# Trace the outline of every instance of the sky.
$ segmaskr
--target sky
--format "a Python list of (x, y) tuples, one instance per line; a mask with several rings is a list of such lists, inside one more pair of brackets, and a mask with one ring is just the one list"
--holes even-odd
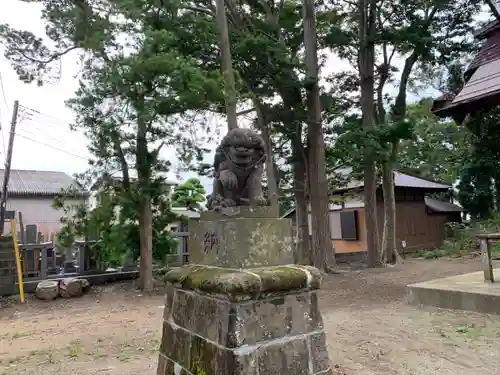
[[(66, 107), (65, 101), (71, 98), (77, 88), (80, 67), (76, 54), (68, 54), (62, 58), (62, 73), (59, 81), (39, 87), (35, 84), (26, 84), (21, 81), (1, 52), (0, 57), (0, 119), (2, 142), (0, 146), (0, 162), (3, 163), (8, 143), (10, 125), (14, 100), (18, 100), (20, 104), (20, 112), (14, 144), (12, 162), (12, 169), (52, 170), (65, 172), (71, 175), (85, 171), (89, 154), (86, 148), (88, 142), (82, 133), (69, 130), (69, 125), (74, 119), (74, 113)], [(2, 10), (0, 14), (0, 23), (8, 23), (11, 27), (28, 30), (39, 36), (45, 35), (44, 24), (41, 18), (41, 8), (38, 4), (26, 3), (16, 0), (2, 0)], [(327, 66), (334, 66), (338, 69), (347, 68), (348, 64), (333, 57), (329, 57)], [(178, 175), (171, 173), (168, 179), (179, 181), (197, 175), (194, 173), (182, 173)], [(174, 150), (164, 150), (162, 156), (171, 161), (176, 161)], [(208, 193), (212, 190), (210, 178), (200, 178)], [(213, 117), (212, 121), (224, 121)]]
[[(2, 143), (0, 147), (0, 160), (3, 164), (8, 140), (14, 100), (18, 100), (20, 104), (20, 111), (14, 143), (12, 162), (12, 169), (50, 170), (66, 172), (71, 175), (85, 171), (89, 154), (87, 150), (87, 141), (82, 133), (70, 131), (68, 126), (74, 119), (74, 113), (66, 107), (65, 101), (72, 97), (77, 87), (80, 67), (76, 54), (68, 54), (62, 58), (62, 74), (59, 81), (39, 87), (35, 84), (23, 84), (2, 54), (0, 56), (0, 119)], [(0, 14), (0, 23), (7, 23), (14, 28), (27, 30), (39, 35), (44, 35), (44, 24), (41, 18), (41, 8), (38, 4), (26, 3), (16, 0), (2, 0), (2, 10)], [(324, 73), (346, 69), (349, 63), (329, 55)], [(173, 150), (164, 150), (162, 156), (173, 162), (176, 158)], [(181, 174), (180, 179), (172, 173), (168, 178), (179, 181), (196, 175), (193, 173)], [(202, 177), (202, 182), (209, 193), (211, 190), (210, 179)]]

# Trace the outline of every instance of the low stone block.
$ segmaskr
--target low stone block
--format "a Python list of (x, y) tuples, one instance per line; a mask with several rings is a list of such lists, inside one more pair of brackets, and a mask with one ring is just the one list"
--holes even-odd
[(170, 319), (171, 313), (172, 311), (175, 292), (175, 287), (171, 284), (167, 284), (166, 289), (165, 301), (164, 316), (163, 316), (165, 321), (166, 320)]
[(324, 332), (316, 333), (308, 337), (308, 344), (310, 349), (311, 357), (311, 361), (313, 368), (313, 373), (320, 373), (326, 371), (330, 369), (330, 363), (328, 355), (326, 340), (326, 336)]
[(167, 358), (163, 355), (160, 354), (159, 359), (159, 361), (157, 369), (157, 375), (192, 375), (192, 374), (178, 364)]
[(191, 222), (189, 228), (190, 236), (190, 259), (191, 263), (233, 268), (246, 268), (264, 266), (274, 266), (294, 263), (293, 239), (291, 221), (287, 219), (281, 219), (269, 217), (228, 217), (218, 220)]
[(211, 341), (225, 345), (227, 341), (227, 336), (229, 324), (229, 319), (231, 306), (229, 302), (211, 297), (199, 295), (191, 291), (177, 290), (173, 298), (173, 304), (171, 318), (174, 323), (187, 330), (206, 338)]
[(260, 374), (273, 375), (291, 374), (296, 375), (307, 375), (311, 374), (310, 369), (310, 358), (306, 338), (296, 338), (283, 343), (278, 343), (264, 347), (260, 350), (259, 361), (259, 370)]
[(177, 269), (172, 270), (165, 275), (165, 281), (183, 289), (198, 291), (227, 298), (231, 300), (251, 299), (259, 296), (319, 289), (321, 276), (318, 270), (294, 265), (256, 268), (244, 270), (200, 265), (188, 265)]
[(164, 355), (160, 353), (158, 361), (157, 374), (158, 375), (164, 375), (166, 374), (167, 364), (169, 361)]
[(191, 342), (193, 334), (176, 326), (169, 322), (164, 322), (163, 325), (162, 341), (160, 347), (160, 352), (161, 354), (185, 368), (189, 368), (191, 355)]

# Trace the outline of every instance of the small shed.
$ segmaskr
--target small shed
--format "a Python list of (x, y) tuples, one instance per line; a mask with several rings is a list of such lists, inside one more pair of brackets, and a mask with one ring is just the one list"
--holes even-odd
[[(451, 193), (452, 186), (397, 171), (394, 172), (396, 205), (396, 233), (398, 250), (403, 253), (408, 253), (424, 249), (430, 249), (438, 247), (442, 244), (446, 233), (446, 222), (460, 222), (463, 208), (449, 201), (438, 200), (430, 197), (431, 193)], [(330, 198), (329, 213), (331, 239), (337, 257), (350, 259), (364, 257), (367, 250), (364, 203), (363, 198), (363, 190), (364, 184), (362, 180), (352, 180), (344, 187), (340, 187), (334, 191)], [(382, 189), (380, 185), (377, 190), (377, 211), (379, 227), (379, 236), (382, 237), (382, 225), (384, 218)], [(295, 210), (291, 209), (283, 216), (290, 218), (295, 223)], [(348, 169), (342, 173), (349, 173)], [(309, 213), (309, 227), (311, 226)]]

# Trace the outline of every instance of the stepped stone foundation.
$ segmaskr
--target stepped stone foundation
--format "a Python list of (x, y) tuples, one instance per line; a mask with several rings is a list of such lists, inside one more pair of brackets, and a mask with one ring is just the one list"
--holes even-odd
[(317, 296), (321, 275), (314, 267), (292, 265), (243, 269), (233, 269), (199, 265), (189, 265), (166, 273), (167, 289), (162, 338), (157, 375), (333, 375), (328, 356), (322, 318), (318, 305)]

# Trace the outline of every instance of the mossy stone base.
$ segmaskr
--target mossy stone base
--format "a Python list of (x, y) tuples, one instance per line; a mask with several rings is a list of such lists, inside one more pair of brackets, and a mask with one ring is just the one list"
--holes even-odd
[[(211, 220), (202, 220), (198, 222), (190, 221), (189, 226), (190, 237), (189, 242), (189, 261), (193, 263), (233, 268), (244, 268), (264, 266), (270, 266), (294, 263), (292, 227), (290, 220), (273, 217), (267, 212), (263, 213), (259, 211), (254, 212), (246, 210), (243, 214), (239, 213), (235, 216), (226, 216), (220, 213), (210, 212), (205, 215), (204, 219), (213, 219)], [(269, 214), (264, 217), (258, 217), (259, 214)], [(253, 215), (248, 217), (243, 215)]]
[[(192, 266), (176, 273), (170, 272), (166, 277), (174, 283), (168, 283), (164, 315), (163, 332), (157, 375), (310, 375), (333, 374), (329, 361), (322, 318), (318, 305), (317, 289), (320, 280), (314, 281), (316, 274), (311, 267), (306, 272), (298, 268), (299, 273), (287, 274), (293, 268), (279, 267), (272, 269), (253, 269), (248, 271), (256, 275), (242, 287), (231, 289), (229, 280), (239, 280), (245, 271), (212, 269), (212, 274), (208, 276), (209, 267)], [(235, 290), (248, 292), (248, 297), (239, 299), (229, 298)], [(285, 273), (290, 281), (286, 288), (281, 288)], [(255, 293), (255, 279), (260, 279), (260, 293)], [(306, 274), (308, 282), (300, 281), (299, 272)], [(284, 291), (292, 286), (293, 291)]]
[(208, 294), (217, 295), (221, 298), (232, 300), (250, 299), (271, 294), (307, 291), (319, 289), (322, 274), (314, 267), (298, 265), (290, 265), (244, 269), (234, 269), (211, 266), (191, 264), (169, 271), (165, 276), (165, 281), (183, 289), (197, 291)]

